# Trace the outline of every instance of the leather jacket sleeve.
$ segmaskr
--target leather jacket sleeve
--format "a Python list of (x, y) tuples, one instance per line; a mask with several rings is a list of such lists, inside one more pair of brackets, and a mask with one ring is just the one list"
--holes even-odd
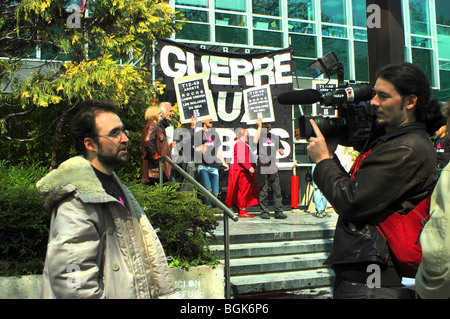
[(152, 122), (146, 124), (142, 138), (141, 145), (145, 154), (144, 158), (151, 159), (157, 154), (156, 136), (158, 127), (156, 123)]
[(376, 148), (362, 163), (354, 178), (350, 177), (335, 160), (329, 159), (319, 162), (314, 171), (314, 181), (327, 199), (339, 215), (350, 221), (361, 221), (370, 219), (387, 209), (398, 211), (402, 209), (403, 202), (421, 190), (430, 174), (426, 175), (429, 170), (421, 171), (421, 158), (414, 149), (408, 146), (393, 144)]

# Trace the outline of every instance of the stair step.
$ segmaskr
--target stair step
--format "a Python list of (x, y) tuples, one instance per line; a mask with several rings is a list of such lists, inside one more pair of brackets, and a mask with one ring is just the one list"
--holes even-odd
[[(261, 232), (263, 233), (254, 232), (246, 234), (229, 234), (229, 240), (230, 244), (247, 243), (255, 243), (268, 242), (279, 241), (302, 240), (322, 238), (333, 238), (334, 234), (334, 228), (322, 228), (312, 227), (310, 228), (306, 228), (296, 231), (288, 232), (284, 231), (280, 232)], [(215, 238), (210, 238), (210, 243), (213, 245), (218, 245), (223, 244), (224, 240), (224, 236), (221, 234), (216, 234)]]
[(325, 287), (329, 287), (332, 286), (334, 279), (334, 272), (328, 268), (318, 268), (316, 269), (306, 270), (275, 273), (271, 273), (252, 275), (235, 276), (231, 277), (231, 289), (235, 298), (241, 295), (257, 294), (280, 291), (287, 291)]
[[(234, 244), (230, 245), (230, 258), (237, 258), (263, 256), (284, 255), (304, 253), (326, 251), (330, 251), (332, 246), (332, 238), (319, 238), (321, 239), (302, 240), (298, 240), (279, 242), (246, 243)], [(211, 245), (210, 248), (214, 251), (216, 258), (224, 258), (224, 245)]]
[(263, 273), (265, 274), (286, 271), (303, 270), (307, 269), (324, 267), (323, 263), (328, 258), (328, 253), (325, 252), (313, 253), (277, 256), (230, 259), (230, 272), (231, 276)]

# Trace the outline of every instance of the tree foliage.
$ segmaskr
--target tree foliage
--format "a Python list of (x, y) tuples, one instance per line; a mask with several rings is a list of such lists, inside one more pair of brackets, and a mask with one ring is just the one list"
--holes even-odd
[[(7, 0), (0, 3), (0, 58), (0, 84), (3, 92), (0, 102), (0, 136), (10, 141), (32, 141), (42, 134), (35, 131), (37, 125), (40, 132), (44, 132), (49, 126), (53, 126), (53, 150), (47, 152), (53, 156), (52, 166), (56, 166), (56, 155), (67, 128), (67, 119), (80, 102), (86, 99), (99, 99), (112, 101), (129, 112), (141, 112), (158, 98), (164, 88), (161, 83), (153, 82), (150, 70), (154, 41), (160, 38), (169, 36), (181, 28), (180, 17), (165, 1), (155, 0), (87, 0), (83, 6), (74, 9), (74, 0), (27, 0), (17, 1)], [(40, 110), (39, 123), (31, 127), (23, 127), (23, 117)], [(32, 67), (36, 71), (24, 76), (28, 67)], [(20, 131), (14, 128), (20, 126)], [(82, 5), (84, 0), (77, 3)]]

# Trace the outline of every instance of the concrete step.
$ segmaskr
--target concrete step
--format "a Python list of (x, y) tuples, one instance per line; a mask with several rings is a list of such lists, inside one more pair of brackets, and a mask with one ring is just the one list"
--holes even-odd
[(232, 276), (231, 279), (231, 285), (232, 293), (234, 297), (254, 295), (261, 294), (274, 293), (282, 291), (297, 291), (305, 289), (318, 289), (322, 287), (331, 287), (334, 280), (334, 274), (332, 270), (328, 268), (318, 268), (315, 269), (295, 271), (276, 273), (270, 273), (254, 275)]
[(324, 267), (323, 263), (328, 256), (328, 252), (320, 252), (318, 253), (297, 254), (291, 255), (284, 255), (265, 257), (242, 258), (232, 259), (230, 261), (230, 272), (231, 276), (238, 276), (252, 274), (265, 274), (279, 272), (293, 271)]
[[(281, 242), (277, 241), (273, 242), (244, 243), (232, 244), (230, 246), (230, 258), (256, 257), (259, 256), (287, 255), (305, 253), (325, 251), (330, 251), (332, 246), (332, 238), (317, 238), (319, 239), (299, 240), (285, 241)], [(223, 243), (218, 245), (211, 245), (210, 248), (215, 252), (215, 256), (220, 259), (224, 258), (224, 247)]]
[[(230, 244), (249, 243), (259, 243), (266, 242), (283, 241), (302, 240), (324, 238), (333, 238), (334, 234), (334, 228), (327, 228), (325, 229), (313, 227), (310, 227), (292, 231), (268, 232), (258, 232), (256, 231), (247, 233), (237, 234), (229, 234)], [(210, 238), (210, 243), (213, 245), (223, 245), (224, 240), (223, 238), (223, 234), (216, 234), (216, 238)]]
[[(261, 298), (283, 297), (296, 298), (308, 298), (316, 294), (313, 298), (329, 298), (334, 280), (334, 272), (323, 264), (331, 251), (337, 215), (333, 213), (331, 218), (318, 218), (310, 213), (289, 213), (287, 219), (281, 220), (272, 219), (264, 220), (260, 218), (242, 219), (235, 223), (229, 221), (230, 247), (230, 274), (231, 290), (233, 298)], [(223, 228), (223, 222), (219, 220), (219, 225), (214, 233), (216, 237), (210, 239), (210, 248), (215, 252), (216, 258), (224, 259)]]

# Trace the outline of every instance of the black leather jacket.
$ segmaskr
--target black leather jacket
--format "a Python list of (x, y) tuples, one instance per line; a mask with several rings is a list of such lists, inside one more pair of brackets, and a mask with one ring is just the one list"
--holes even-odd
[(342, 167), (338, 160), (330, 159), (324, 160), (318, 163), (314, 171), (314, 181), (335, 210), (339, 216), (336, 229), (332, 251), (326, 264), (372, 263), (386, 264), (390, 258), (387, 244), (372, 222), (373, 218), (388, 211), (403, 213), (407, 213), (430, 193), (436, 182), (435, 172), (436, 158), (433, 146), (423, 124), (415, 122), (401, 126), (394, 130), (381, 136), (370, 145), (371, 151), (370, 155), (363, 160), (353, 179)]

